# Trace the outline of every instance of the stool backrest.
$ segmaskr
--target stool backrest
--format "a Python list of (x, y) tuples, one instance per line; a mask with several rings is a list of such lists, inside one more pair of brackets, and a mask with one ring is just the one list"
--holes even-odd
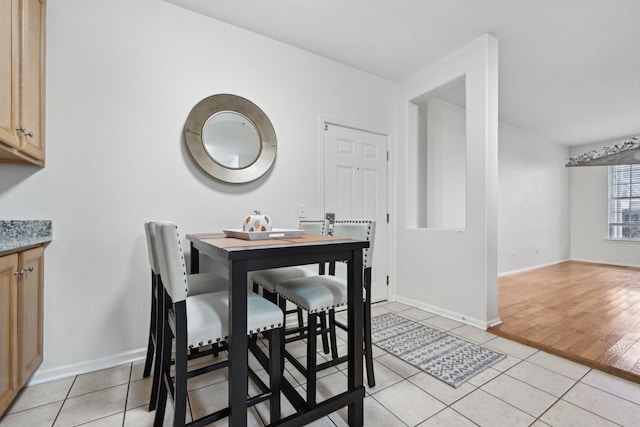
[(157, 249), (159, 256), (161, 275), (164, 287), (174, 303), (184, 300), (187, 296), (188, 292), (188, 287), (186, 265), (180, 237), (176, 223), (165, 221), (156, 221)]
[(327, 236), (329, 231), (329, 221), (320, 219), (321, 220), (299, 220), (299, 228), (304, 230), (305, 234), (324, 236)]
[(145, 233), (146, 237), (149, 260), (150, 266), (154, 274), (159, 275), (161, 274), (160, 268), (159, 255), (157, 252), (157, 238), (156, 231), (155, 227), (156, 223), (155, 221), (149, 221), (145, 223)]
[(348, 219), (346, 220), (335, 220), (333, 227), (333, 236), (340, 237), (344, 237), (361, 240), (365, 240), (370, 242), (369, 248), (363, 250), (363, 268), (370, 268), (372, 265), (373, 253), (375, 234), (376, 223), (374, 220), (360, 219)]

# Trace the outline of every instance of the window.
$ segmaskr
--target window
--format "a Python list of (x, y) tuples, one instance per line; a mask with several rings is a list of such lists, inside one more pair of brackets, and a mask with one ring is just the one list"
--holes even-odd
[(610, 178), (609, 205), (609, 238), (617, 239), (640, 240), (640, 164), (634, 164), (632, 165), (617, 165), (609, 167)]

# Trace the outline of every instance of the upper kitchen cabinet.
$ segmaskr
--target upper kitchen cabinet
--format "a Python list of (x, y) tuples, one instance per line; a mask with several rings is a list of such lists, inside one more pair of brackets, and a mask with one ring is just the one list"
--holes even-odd
[(44, 166), (44, 109), (45, 77), (44, 70), (45, 0), (0, 0), (0, 162), (27, 163)]

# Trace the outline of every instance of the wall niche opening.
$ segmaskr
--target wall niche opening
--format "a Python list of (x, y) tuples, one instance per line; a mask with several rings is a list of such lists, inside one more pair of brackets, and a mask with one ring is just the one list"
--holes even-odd
[(417, 203), (416, 219), (418, 228), (441, 229), (464, 229), (466, 224), (466, 170), (467, 166), (466, 97), (465, 76), (463, 75), (411, 100), (412, 119), (410, 125), (414, 127), (414, 134), (417, 138), (417, 180), (415, 184)]

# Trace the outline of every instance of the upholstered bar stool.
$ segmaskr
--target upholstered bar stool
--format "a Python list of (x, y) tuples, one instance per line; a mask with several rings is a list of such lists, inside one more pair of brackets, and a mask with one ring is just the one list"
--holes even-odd
[[(148, 342), (143, 377), (149, 377), (152, 365), (155, 367), (149, 404), (149, 411), (155, 410), (156, 406), (160, 378), (160, 362), (161, 352), (158, 343), (160, 336), (159, 330), (162, 320), (158, 317), (162, 312), (158, 307), (163, 291), (160, 268), (160, 256), (156, 251), (157, 243), (155, 221), (149, 221), (144, 224), (151, 273), (151, 315)], [(189, 286), (189, 295), (198, 295), (203, 293), (220, 291), (228, 289), (228, 278), (212, 273), (187, 274)], [(217, 349), (212, 349), (204, 352), (194, 351), (189, 353), (189, 359), (215, 353)]]
[[(261, 287), (263, 290), (263, 295), (274, 302), (275, 300), (276, 284), (285, 280), (302, 277), (310, 276), (315, 274), (310, 269), (302, 266), (296, 266), (292, 267), (286, 267), (256, 271), (251, 273), (251, 279), (254, 285), (253, 289), (256, 294)], [(300, 220), (298, 228), (304, 230), (305, 234), (324, 236), (328, 236), (329, 226), (329, 220)], [(264, 295), (265, 291), (269, 294)]]
[[(302, 266), (294, 266), (256, 271), (251, 273), (251, 280), (253, 283), (253, 291), (258, 293), (260, 288), (262, 289), (262, 296), (277, 304), (276, 284), (286, 280), (315, 275), (310, 268)], [(329, 220), (299, 220), (299, 229), (304, 230), (305, 234), (323, 236), (327, 236), (329, 232)], [(286, 314), (290, 314), (297, 313), (298, 327), (289, 329), (288, 334), (300, 333), (303, 329), (303, 316), (302, 311), (300, 308), (286, 311)], [(329, 352), (327, 335), (323, 335), (323, 345), (327, 354)], [(324, 264), (318, 265), (318, 274), (324, 274)]]
[[(307, 379), (307, 403), (312, 406), (316, 404), (316, 372), (346, 361), (346, 356), (338, 357), (335, 336), (335, 327), (337, 326), (346, 330), (347, 326), (335, 321), (335, 308), (346, 305), (348, 301), (347, 297), (348, 285), (345, 279), (328, 274), (302, 277), (279, 282), (276, 286), (276, 290), (280, 297), (280, 306), (283, 307), (288, 300), (307, 312), (307, 366), (303, 366), (298, 360), (285, 349), (284, 355)], [(370, 387), (375, 386), (371, 341), (371, 265), (375, 232), (375, 220), (336, 220), (334, 224), (333, 235), (337, 237), (345, 237), (369, 241), (371, 246), (363, 251), (364, 337), (364, 348), (368, 381)], [(333, 359), (318, 365), (316, 361), (316, 339), (319, 314), (329, 312), (329, 322), (331, 330), (332, 350)]]
[[(177, 226), (169, 222), (156, 222), (157, 251), (160, 255), (160, 265), (162, 281), (167, 298), (164, 305), (166, 310), (163, 317), (161, 347), (162, 351), (161, 376), (158, 405), (153, 426), (162, 426), (166, 405), (167, 395), (171, 396), (174, 402), (174, 426), (185, 426), (187, 397), (187, 379), (195, 374), (204, 373), (199, 370), (190, 373), (187, 368), (188, 352), (193, 349), (217, 343), (223, 343), (228, 339), (229, 329), (228, 321), (229, 299), (228, 291), (190, 295), (183, 252)], [(255, 294), (249, 293), (247, 301), (247, 335), (276, 330), (282, 327), (285, 318), (279, 307)], [(260, 396), (254, 397), (247, 403), (251, 405), (270, 399), (271, 424), (280, 419), (281, 362), (279, 333), (269, 333), (269, 363), (268, 370), (270, 378), (268, 389)], [(230, 414), (227, 408), (193, 421), (190, 425), (204, 425), (220, 419)], [(172, 343), (175, 336), (175, 378), (171, 373), (171, 363)], [(216, 365), (221, 368), (227, 366), (229, 362), (225, 361)]]

